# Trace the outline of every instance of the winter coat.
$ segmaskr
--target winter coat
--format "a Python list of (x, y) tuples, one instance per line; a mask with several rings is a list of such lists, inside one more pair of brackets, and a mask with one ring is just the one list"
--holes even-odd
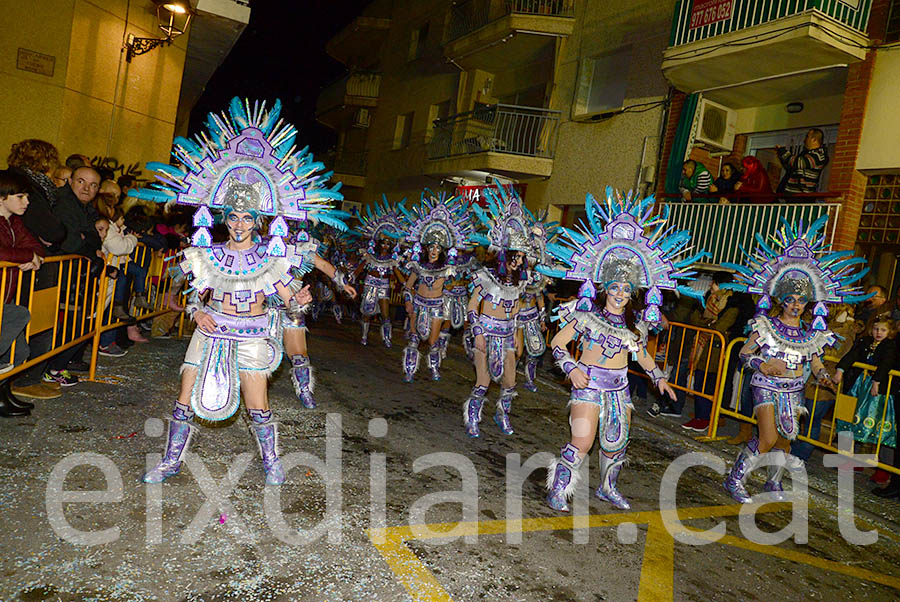
[(863, 336), (858, 338), (851, 349), (839, 362), (837, 368), (844, 370), (843, 389), (848, 392), (861, 370), (852, 366), (856, 361), (876, 366), (872, 381), (878, 382), (883, 386), (887, 385), (888, 373), (893, 367), (896, 348), (896, 342), (891, 339), (885, 339), (872, 348), (875, 339), (871, 336)]
[[(12, 215), (8, 218), (0, 218), (0, 261), (4, 261), (19, 264), (30, 262), (36, 254), (43, 258), (46, 252), (44, 247), (26, 227), (21, 217), (17, 215)], [(13, 268), (5, 268), (6, 274), (6, 292), (3, 303), (12, 303), (15, 295), (19, 272), (18, 266)]]
[(110, 222), (107, 235), (102, 244), (102, 250), (105, 254), (120, 257), (124, 256), (126, 259), (119, 264), (123, 265), (127, 262), (127, 258), (134, 250), (138, 242), (137, 237), (133, 234), (125, 234), (114, 222)]
[(815, 149), (805, 149), (797, 155), (793, 155), (785, 148), (779, 149), (778, 156), (786, 173), (779, 186), (779, 192), (798, 193), (813, 193), (817, 191), (820, 175), (828, 161), (827, 149), (823, 146)]
[(22, 219), (26, 227), (33, 234), (49, 244), (49, 249), (58, 250), (60, 245), (66, 237), (66, 227), (54, 213), (53, 208), (55, 201), (55, 188), (44, 180), (46, 176), (29, 170), (11, 166), (9, 169), (27, 179), (29, 183), (28, 197), (29, 203)]
[(81, 202), (68, 185), (57, 189), (56, 213), (67, 229), (67, 235), (61, 245), (62, 252), (82, 255), (93, 259), (97, 258), (96, 251), (101, 249), (101, 242), (95, 227), (95, 223), (99, 216), (94, 208)]

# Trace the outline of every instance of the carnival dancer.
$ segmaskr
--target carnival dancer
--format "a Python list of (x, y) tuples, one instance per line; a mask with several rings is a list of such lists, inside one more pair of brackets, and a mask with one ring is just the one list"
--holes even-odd
[[(664, 206), (660, 214), (653, 216), (653, 196), (641, 199), (623, 196), (607, 187), (605, 201), (601, 204), (588, 193), (585, 206), (587, 223), (574, 230), (563, 228), (559, 243), (547, 246), (554, 257), (568, 267), (567, 271), (543, 270), (554, 276), (583, 282), (578, 299), (558, 306), (557, 314), (562, 330), (550, 341), (553, 357), (572, 382), (570, 405), (571, 440), (561, 449), (560, 458), (549, 465), (547, 479), (547, 503), (556, 510), (568, 511), (568, 501), (574, 493), (582, 462), (590, 450), (599, 427), (601, 482), (594, 495), (620, 509), (630, 509), (630, 504), (617, 488), (617, 479), (624, 461), (629, 440), (633, 407), (628, 389), (627, 366), (630, 352), (661, 393), (675, 399), (674, 392), (646, 348), (647, 327), (660, 321), (661, 289), (678, 290), (683, 294), (698, 296), (689, 288), (676, 282), (691, 278), (690, 266), (705, 253), (685, 257), (690, 236), (687, 231), (667, 231), (668, 207)], [(567, 348), (570, 342), (579, 338), (582, 354), (577, 362)], [(636, 296), (641, 289), (647, 289), (643, 304)], [(649, 236), (644, 233), (646, 228), (654, 228)]]
[[(527, 391), (537, 392), (535, 381), (538, 365), (546, 350), (545, 334), (547, 329), (548, 315), (545, 303), (544, 292), (551, 279), (536, 269), (529, 271), (529, 277), (521, 298), (521, 306), (517, 316), (518, 328), (516, 346), (516, 360), (525, 355), (524, 369), (525, 379), (523, 386)], [(546, 249), (548, 243), (552, 243), (556, 237), (557, 222), (547, 222), (546, 210), (536, 217), (526, 210), (526, 215), (530, 218), (531, 260), (533, 264), (551, 265), (551, 261)]]
[(399, 269), (399, 245), (393, 245), (391, 239), (399, 239), (403, 231), (396, 209), (391, 208), (385, 196), (382, 204), (376, 203), (374, 211), (367, 204), (365, 215), (360, 214), (360, 224), (358, 231), (362, 237), (369, 240), (367, 248), (361, 251), (361, 261), (355, 272), (356, 276), (366, 273), (360, 307), (362, 330), (361, 345), (367, 345), (369, 328), (372, 317), (380, 314), (382, 339), (385, 347), (390, 348), (392, 344), (392, 325), (390, 315), (390, 291), (393, 277), (400, 281), (406, 281)]
[[(447, 349), (451, 335), (451, 329), (455, 330), (466, 329), (466, 314), (469, 301), (468, 287), (470, 274), (480, 266), (472, 252), (460, 252), (454, 264), (454, 272), (444, 284), (444, 320), (438, 342), (442, 360), (446, 358)], [(467, 355), (472, 359), (471, 352), (475, 349), (471, 345), (471, 338), (464, 330), (463, 337), (463, 342)]]
[(501, 389), (493, 419), (505, 435), (515, 434), (509, 418), (512, 400), (516, 397), (515, 382), (516, 321), (522, 295), (529, 277), (526, 254), (532, 249), (526, 211), (515, 189), (502, 188), (486, 189), (485, 196), (488, 212), (473, 204), (473, 210), (488, 231), (486, 236), (475, 234), (472, 239), (488, 247), (489, 251), (495, 253), (494, 258), (472, 274), (471, 291), (467, 319), (474, 342), (475, 385), (463, 406), (463, 418), (467, 435), (474, 438), (480, 437), (479, 425), (485, 400), (491, 381), (499, 382)]
[[(781, 481), (786, 466), (799, 466), (803, 462), (790, 454), (790, 444), (799, 433), (798, 415), (806, 412), (804, 394), (809, 368), (820, 384), (830, 387), (832, 382), (822, 361), (825, 349), (836, 342), (836, 335), (827, 328), (827, 303), (856, 303), (869, 298), (859, 287), (851, 286), (868, 272), (868, 267), (855, 272), (856, 266), (866, 264), (865, 259), (853, 257), (853, 251), (831, 252), (823, 233), (828, 218), (826, 214), (805, 229), (802, 222), (795, 226), (782, 219), (782, 227), (770, 243), (757, 233), (758, 248), (746, 264), (722, 263), (723, 267), (735, 270), (735, 282), (720, 285), (759, 296), (757, 316), (748, 323), (749, 337), (739, 353), (740, 362), (752, 372), (750, 384), (758, 432), (742, 449), (724, 482), (724, 487), (735, 500), (744, 503), (753, 501), (744, 486), (747, 476), (767, 453), (768, 475), (764, 488), (776, 501), (785, 499)], [(808, 326), (800, 319), (808, 303), (814, 303), (812, 324)]]
[[(407, 345), (403, 353), (404, 382), (411, 382), (418, 368), (420, 361), (419, 345), (421, 340), (427, 340), (429, 344), (427, 359), (433, 380), (440, 380), (441, 349), (437, 344), (444, 315), (443, 289), (446, 279), (454, 273), (453, 264), (459, 251), (464, 249), (474, 226), (460, 198), (442, 193), (436, 196), (427, 189), (422, 195), (420, 204), (408, 211), (403, 205), (399, 205), (407, 242), (412, 246), (406, 267), (410, 273), (404, 288), (404, 301), (411, 303), (412, 307)], [(426, 261), (419, 261), (423, 250), (426, 254)]]
[[(333, 200), (340, 198), (339, 184), (332, 188), (323, 186), (325, 179), (318, 173), (321, 167), (305, 150), (294, 154), (295, 127), (279, 122), (280, 102), (267, 111), (264, 104), (244, 102), (234, 98), (228, 114), (209, 116), (204, 134), (195, 141), (176, 137), (173, 153), (186, 170), (159, 163), (147, 164), (161, 183), (130, 194), (149, 200), (199, 206), (193, 219), (196, 230), (179, 266), (194, 287), (186, 310), (197, 324), (182, 365), (181, 390), (170, 420), (165, 454), (161, 462), (142, 477), (145, 482), (158, 483), (178, 472), (196, 428), (191, 422), (194, 416), (211, 421), (226, 420), (238, 410), (242, 391), (253, 434), (258, 444), (268, 484), (277, 485), (286, 480), (277, 451), (278, 429), (267, 399), (267, 377), (282, 361), (280, 321), (276, 312), (265, 308), (266, 295), (278, 295), (296, 320), (303, 313), (299, 305), (312, 301), (307, 288), (291, 294), (292, 268), (301, 268), (305, 257), (283, 239), (289, 234), (286, 219), (303, 220), (317, 214), (326, 220)], [(225, 244), (213, 244), (210, 231), (214, 221), (210, 209), (221, 211), (230, 237)], [(271, 216), (268, 243), (261, 243), (257, 235), (262, 217)]]
[[(318, 407), (314, 398), (315, 380), (308, 352), (307, 337), (307, 328), (304, 315), (297, 317), (291, 316), (286, 307), (279, 303), (278, 297), (272, 297), (271, 301), (273, 306), (280, 310), (282, 326), (284, 351), (291, 363), (291, 379), (295, 394), (304, 408), (313, 409)], [(329, 279), (335, 288), (351, 298), (355, 298), (357, 293), (354, 287), (348, 283), (346, 274), (316, 253), (319, 244), (303, 230), (299, 230), (295, 239), (295, 247), (302, 251), (305, 261), (302, 267), (293, 270), (294, 282), (292, 289), (301, 288), (303, 276), (314, 268)], [(328, 283), (319, 280), (318, 285), (329, 293), (332, 299), (337, 296)], [(337, 219), (339, 213), (331, 212), (330, 219)], [(346, 227), (341, 221), (334, 228)]]

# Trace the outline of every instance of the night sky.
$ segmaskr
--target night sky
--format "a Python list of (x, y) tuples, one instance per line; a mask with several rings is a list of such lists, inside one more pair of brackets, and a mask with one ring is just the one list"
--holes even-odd
[(315, 121), (315, 105), (320, 89), (347, 72), (345, 66), (325, 54), (325, 43), (358, 15), (369, 0), (251, 0), (250, 22), (228, 56), (210, 80), (203, 94), (192, 113), (189, 130), (192, 134), (200, 129), (202, 120), (208, 112), (224, 110), (232, 97), (237, 96), (253, 99), (266, 99), (269, 106), (278, 97), (283, 102), (282, 116), (298, 128), (298, 148), (309, 144), (315, 154), (322, 154), (335, 144), (336, 133)]

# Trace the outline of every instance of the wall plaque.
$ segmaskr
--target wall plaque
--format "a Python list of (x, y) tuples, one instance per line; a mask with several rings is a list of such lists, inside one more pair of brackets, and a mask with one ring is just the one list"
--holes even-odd
[(16, 68), (21, 70), (31, 72), (50, 77), (54, 75), (55, 61), (55, 56), (43, 54), (38, 52), (22, 48), (18, 48)]

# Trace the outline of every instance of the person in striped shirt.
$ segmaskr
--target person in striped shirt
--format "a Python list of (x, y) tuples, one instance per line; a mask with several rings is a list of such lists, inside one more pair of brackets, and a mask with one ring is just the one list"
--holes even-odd
[(712, 181), (712, 177), (709, 171), (703, 164), (693, 160), (688, 160), (683, 163), (680, 190), (685, 201), (691, 201), (695, 195), (703, 195), (709, 192)]

